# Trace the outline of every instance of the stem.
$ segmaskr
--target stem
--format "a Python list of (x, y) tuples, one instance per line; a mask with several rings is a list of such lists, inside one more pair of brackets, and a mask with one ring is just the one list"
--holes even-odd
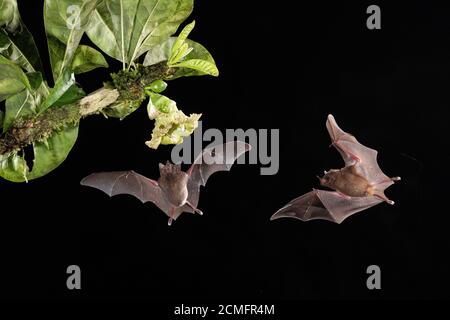
[(103, 109), (116, 101), (119, 97), (118, 90), (114, 89), (102, 88), (83, 98), (76, 103), (67, 105), (57, 108), (50, 108), (37, 116), (24, 120), (16, 122), (13, 126), (0, 137), (0, 154), (2, 155), (24, 147), (32, 143), (49, 137), (54, 131), (71, 124), (78, 124), (81, 118), (87, 116), (98, 113)]
[(139, 66), (140, 72), (130, 77), (122, 71), (112, 75), (114, 82), (113, 88), (103, 87), (74, 103), (60, 107), (50, 108), (37, 116), (16, 121), (13, 126), (0, 136), (0, 155), (6, 154), (24, 147), (36, 141), (39, 141), (49, 137), (55, 130), (59, 130), (68, 125), (78, 124), (81, 119), (88, 116), (99, 113), (108, 107), (123, 100), (131, 100), (142, 101), (142, 95), (129, 93), (143, 92), (146, 86), (155, 80), (169, 78), (175, 71), (174, 69), (167, 67), (166, 62), (162, 62), (148, 67)]
[(102, 88), (81, 99), (78, 104), (80, 116), (83, 117), (99, 113), (101, 110), (117, 101), (120, 95), (117, 89)]

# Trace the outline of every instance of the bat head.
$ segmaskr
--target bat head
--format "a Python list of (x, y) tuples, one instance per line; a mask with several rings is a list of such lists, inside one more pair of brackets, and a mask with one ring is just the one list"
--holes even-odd
[(168, 161), (167, 160), (166, 164), (159, 163), (159, 166), (160, 176), (167, 175), (175, 175), (181, 172), (181, 166), (179, 165), (173, 164)]
[(188, 178), (189, 178), (188, 174), (182, 171), (180, 165), (171, 164), (169, 161), (165, 165), (160, 163), (159, 165), (160, 177), (158, 181), (159, 186), (164, 192), (167, 198), (172, 204), (176, 206), (180, 206), (184, 204), (186, 200), (188, 195), (187, 186)]
[(339, 178), (340, 172), (339, 170), (330, 170), (329, 172), (325, 171), (323, 177), (318, 177), (320, 182), (320, 185), (323, 186), (333, 189), (335, 189), (336, 182)]

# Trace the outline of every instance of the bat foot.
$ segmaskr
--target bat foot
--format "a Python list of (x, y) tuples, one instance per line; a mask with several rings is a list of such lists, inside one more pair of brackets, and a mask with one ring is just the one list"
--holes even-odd
[(192, 208), (194, 212), (195, 213), (196, 213), (202, 216), (203, 214), (203, 212), (197, 208)]
[(200, 214), (198, 215), (203, 215), (203, 212), (197, 208), (189, 202), (187, 201), (186, 203), (194, 212)]
[(200, 210), (196, 208), (194, 209), (193, 209), (195, 213), (196, 213), (202, 216), (203, 214), (204, 213)]
[(394, 205), (395, 203), (394, 201), (389, 199), (383, 194), (378, 193), (374, 193), (373, 195), (384, 201), (390, 205)]

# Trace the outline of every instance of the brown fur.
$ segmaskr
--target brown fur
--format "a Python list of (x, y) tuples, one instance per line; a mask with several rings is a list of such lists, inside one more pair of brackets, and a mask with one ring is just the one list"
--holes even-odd
[(321, 178), (321, 185), (325, 186), (340, 192), (345, 195), (353, 197), (363, 197), (368, 196), (371, 190), (371, 186), (367, 180), (358, 174), (353, 166), (348, 166), (350, 167), (345, 167), (339, 170), (331, 170), (325, 174), (323, 178)]
[(160, 164), (160, 177), (158, 181), (159, 186), (163, 190), (165, 195), (170, 203), (177, 207), (179, 207), (185, 204), (188, 196), (187, 184), (188, 180), (188, 176), (185, 172), (181, 171), (181, 167), (179, 165), (175, 165), (168, 162), (164, 165)]

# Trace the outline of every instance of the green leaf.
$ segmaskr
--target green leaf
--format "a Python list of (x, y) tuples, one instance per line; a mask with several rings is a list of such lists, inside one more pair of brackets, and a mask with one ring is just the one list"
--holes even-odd
[(19, 30), (14, 33), (9, 33), (5, 30), (0, 30), (0, 54), (12, 61), (23, 68), (28, 72), (33, 72), (38, 71), (43, 72), (43, 70), (39, 54), (36, 45), (32, 36), (26, 27), (22, 24)]
[(43, 77), (41, 72), (28, 72), (30, 73), (26, 73), (26, 75), (29, 81), (31, 90), (34, 91), (38, 90), (42, 84), (43, 82)]
[(195, 26), (195, 21), (193, 21), (193, 22), (185, 26), (185, 28), (181, 31), (174, 44), (172, 48), (172, 51), (171, 56), (169, 59), (169, 64), (178, 62), (179, 60), (175, 59), (175, 57), (179, 55), (179, 52), (183, 45), (187, 39), (188, 36)]
[(36, 114), (36, 102), (32, 94), (27, 90), (23, 90), (23, 91), (7, 99), (5, 105), (5, 116), (3, 124), (3, 132), (6, 132), (13, 124), (16, 120), (21, 118), (30, 116)]
[(5, 179), (15, 182), (22, 182), (38, 178), (47, 174), (59, 166), (65, 160), (76, 141), (78, 133), (78, 126), (70, 126), (59, 132), (56, 132), (50, 137), (46, 141), (36, 142), (33, 145), (34, 156), (33, 165), (31, 172), (23, 156), (16, 152), (5, 155), (0, 155), (0, 176)]
[[(3, 79), (0, 75), (0, 101), (2, 101), (15, 94), (18, 92), (22, 91), (25, 87), (24, 86), (21, 82), (11, 78)], [(0, 72), (2, 72), (2, 69), (0, 65)]]
[(28, 181), (27, 178), (28, 172), (29, 170), (27, 165), (25, 159), (16, 152), (15, 153), (4, 155), (0, 155), (0, 177), (13, 182), (21, 182)]
[[(79, 45), (74, 55), (71, 67), (67, 69), (72, 71), (76, 74), (78, 74), (90, 71), (99, 67), (108, 67), (106, 60), (100, 52), (88, 46), (84, 45)], [(49, 47), (52, 53), (50, 54), (56, 58), (53, 60), (58, 61), (55, 65), (55, 69), (61, 69), (63, 61), (58, 59), (57, 57), (61, 57), (64, 55), (65, 46), (60, 42), (56, 41), (52, 38), (48, 38), (48, 42), (52, 44)]]
[(5, 116), (3, 124), (3, 132), (6, 132), (17, 120), (31, 116), (36, 114), (38, 107), (47, 94), (47, 89), (40, 72), (26, 73), (29, 80), (31, 89), (26, 89), (8, 98), (5, 104)]
[(32, 171), (28, 177), (29, 180), (38, 178), (45, 175), (59, 166), (67, 157), (76, 142), (78, 134), (78, 125), (76, 126), (70, 126), (59, 132), (54, 133), (46, 142), (37, 142), (33, 144), (35, 158)]
[[(151, 49), (147, 54), (144, 61), (144, 66), (148, 66), (164, 61), (168, 60), (172, 51), (172, 47), (176, 40), (176, 37), (171, 37), (161, 44)], [(212, 56), (207, 49), (200, 44), (188, 39), (184, 41), (193, 49), (184, 59), (190, 60), (195, 59), (199, 59), (207, 61), (215, 65), (215, 62)], [(172, 80), (180, 77), (206, 75), (206, 73), (197, 70), (186, 68), (181, 68), (169, 79)]]
[(162, 80), (155, 80), (149, 85), (144, 88), (147, 90), (149, 90), (156, 93), (160, 93), (164, 91), (167, 87), (167, 83)]
[(28, 72), (43, 71), (42, 65), (36, 45), (32, 36), (22, 21), (20, 17), (16, 0), (0, 0), (0, 54), (22, 67)]
[(15, 30), (20, 23), (20, 17), (16, 0), (0, 0), (0, 27), (6, 26), (5, 27), (9, 30)]
[(189, 46), (187, 43), (183, 43), (179, 49), (177, 50), (176, 54), (172, 55), (171, 54), (171, 58), (169, 58), (168, 65), (171, 66), (182, 60), (184, 57), (192, 51), (192, 48), (189, 48)]
[(187, 68), (199, 71), (206, 74), (217, 77), (219, 74), (219, 72), (215, 64), (212, 63), (208, 61), (199, 59), (189, 59), (191, 60), (187, 60), (183, 61), (171, 66), (172, 67), (178, 67)]
[(155, 45), (159, 44), (175, 32), (180, 24), (189, 16), (193, 8), (193, 0), (105, 0), (98, 5), (86, 32), (92, 41), (103, 51), (112, 57), (123, 62), (123, 66), (132, 64), (136, 59), (149, 50)]
[(51, 107), (58, 107), (70, 104), (76, 102), (82, 98), (86, 95), (83, 89), (76, 84), (73, 84), (55, 103), (53, 103)]
[(72, 71), (71, 68), (79, 43), (87, 27), (95, 8), (100, 1), (98, 0), (45, 0), (44, 9), (44, 19), (53, 74), (55, 82), (65, 70)]
[(30, 88), (30, 84), (27, 77), (20, 67), (15, 64), (4, 57), (0, 55), (0, 102), (11, 96), (21, 91), (26, 88)]
[(146, 145), (153, 149), (157, 149), (160, 144), (166, 145), (171, 144), (179, 144), (183, 142), (183, 138), (189, 136), (198, 126), (198, 121), (202, 114), (192, 114), (188, 117), (180, 110), (176, 107), (176, 102), (162, 95), (155, 93), (151, 93), (147, 109), (150, 120), (155, 120), (155, 126), (152, 132), (152, 136), (151, 140), (146, 142)]
[(157, 118), (161, 113), (172, 113), (178, 111), (178, 109), (176, 105), (176, 102), (163, 95), (162, 95), (155, 93), (150, 93), (150, 97), (149, 102), (147, 107), (147, 111), (150, 119), (153, 120)]
[(103, 114), (109, 117), (120, 118), (118, 119), (122, 120), (133, 112), (138, 109), (142, 102), (138, 101), (124, 100), (119, 102), (118, 102), (106, 108), (102, 111)]
[(43, 102), (39, 107), (39, 113), (41, 113), (47, 109), (52, 106), (56, 107), (72, 103), (80, 99), (85, 95), (83, 90), (78, 87), (75, 83), (75, 79), (73, 73), (64, 72), (62, 76), (58, 80), (55, 85), (55, 87), (51, 89), (49, 94)]
[(100, 67), (108, 68), (108, 63), (100, 52), (88, 46), (84, 45), (80, 45), (78, 48), (72, 63), (72, 69), (75, 74), (78, 74), (88, 72)]

